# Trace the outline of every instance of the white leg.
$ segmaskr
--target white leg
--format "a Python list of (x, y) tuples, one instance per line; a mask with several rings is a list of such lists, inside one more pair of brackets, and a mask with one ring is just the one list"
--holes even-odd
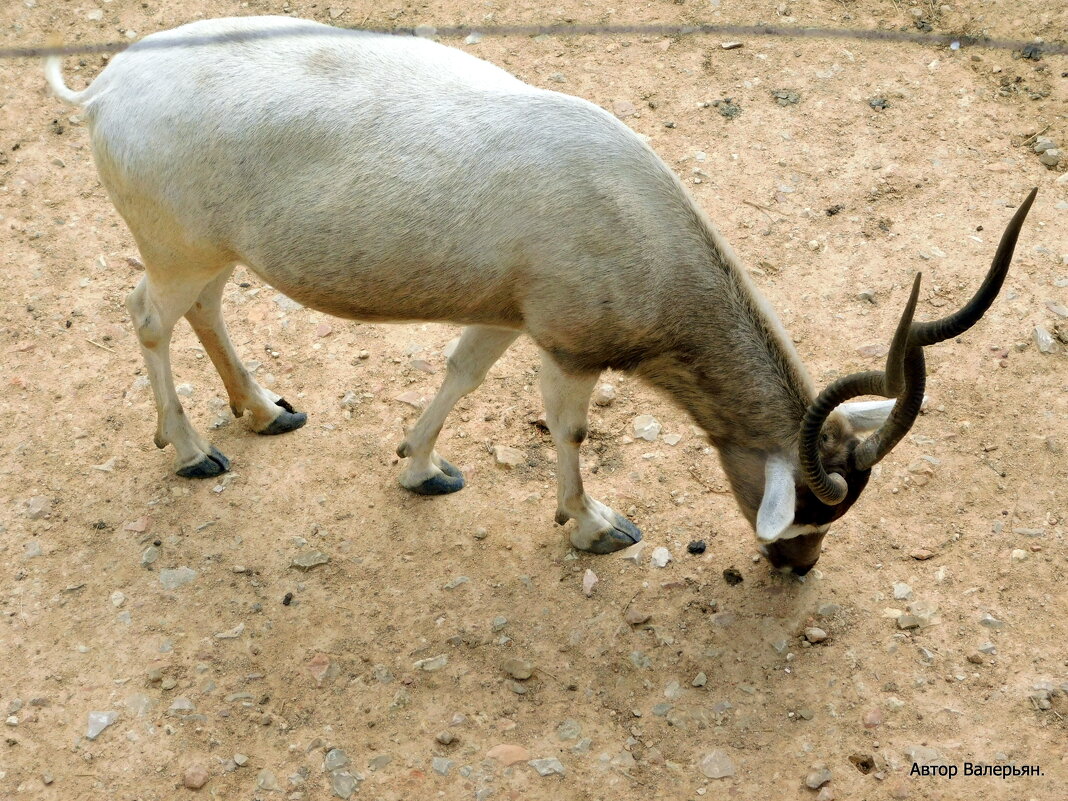
[(398, 455), (410, 459), (400, 478), (401, 485), (417, 494), (436, 495), (459, 491), (465, 484), (459, 470), (435, 453), (434, 445), (448, 414), (461, 398), (475, 389), (482, 383), (489, 369), (520, 334), (515, 330), (469, 325), (463, 332), (455, 351), (448, 360), (446, 376), (441, 388), (397, 450)]
[(625, 548), (641, 540), (641, 531), (626, 518), (584, 493), (580, 470), (579, 449), (587, 434), (587, 415), (590, 395), (598, 377), (596, 373), (576, 375), (564, 372), (550, 355), (542, 351), (541, 385), (547, 422), (557, 450), (558, 507), (555, 521), (561, 525), (572, 519), (577, 522), (569, 538), (576, 549), (598, 553), (608, 553)]
[(229, 395), (231, 409), (237, 418), (247, 411), (250, 415), (252, 429), (261, 434), (279, 434), (299, 428), (305, 424), (307, 415), (295, 411), (284, 399), (265, 389), (256, 382), (236, 353), (228, 335), (221, 313), (221, 299), (223, 289), (232, 272), (232, 267), (210, 282), (203, 290), (185, 316), (190, 323), (220, 375)]
[(161, 272), (160, 277), (152, 273), (145, 276), (126, 300), (143, 353), (157, 408), (157, 429), (154, 442), (160, 449), (171, 443), (175, 447), (177, 474), (186, 477), (210, 477), (229, 470), (229, 462), (224, 455), (204, 440), (188, 421), (175, 390), (169, 356), (169, 347), (174, 325), (190, 308), (204, 287), (204, 282), (178, 278), (166, 279), (167, 272)]

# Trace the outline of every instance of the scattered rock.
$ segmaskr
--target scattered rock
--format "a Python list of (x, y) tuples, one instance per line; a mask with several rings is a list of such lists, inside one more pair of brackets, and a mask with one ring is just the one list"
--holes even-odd
[(513, 468), (525, 464), (526, 460), (524, 452), (516, 448), (505, 445), (494, 445), (492, 449), (497, 464), (510, 468)]
[(982, 625), (989, 628), (999, 629), (1004, 627), (1006, 623), (987, 612), (982, 615), (979, 622)]
[(350, 759), (342, 749), (335, 748), (328, 751), (324, 759), (323, 770), (327, 772), (338, 770), (345, 767), (350, 764)]
[(89, 711), (88, 718), (86, 737), (91, 740), (96, 739), (102, 731), (116, 722), (118, 718), (118, 713), (114, 711)]
[(866, 711), (862, 717), (862, 722), (864, 727), (869, 729), (878, 727), (880, 725), (884, 722), (884, 714), (880, 709), (877, 708)]
[(256, 787), (263, 790), (276, 792), (280, 790), (275, 774), (271, 770), (263, 769), (257, 774), (256, 781)]
[(399, 394), (393, 399), (418, 410), (422, 410), (426, 404), (425, 398), (421, 394), (413, 390)]
[(772, 90), (772, 96), (778, 105), (785, 106), (796, 104), (800, 102), (800, 97), (798, 93), (784, 89)]
[(496, 761), (505, 767), (516, 764), (529, 761), (530, 757), (529, 752), (521, 746), (509, 744), (500, 744), (489, 749), (486, 754), (487, 757)]
[(344, 799), (349, 799), (356, 791), (358, 787), (358, 778), (347, 771), (336, 771), (330, 774), (330, 778), (331, 788), (337, 797)]
[(816, 627), (805, 628), (804, 635), (805, 639), (809, 642), (815, 644), (824, 642), (828, 637), (827, 633), (823, 629)]
[(699, 764), (699, 769), (704, 776), (711, 779), (720, 779), (729, 777), (735, 775), (736, 769), (734, 763), (724, 751), (718, 749), (709, 752), (702, 758)]
[(44, 496), (31, 496), (25, 503), (25, 514), (29, 519), (34, 520), (43, 518), (49, 514), (51, 510), (51, 503), (50, 499)]
[(331, 667), (331, 661), (328, 655), (320, 652), (313, 655), (305, 664), (305, 668), (314, 680), (317, 686), (321, 687), (324, 681), (327, 677)]
[(593, 393), (592, 398), (594, 404), (601, 407), (606, 407), (611, 405), (615, 400), (617, 395), (615, 387), (611, 384), (603, 383), (597, 386)]
[(530, 661), (514, 657), (506, 660), (502, 665), (502, 669), (512, 677), (518, 680), (528, 680), (533, 674), (534, 666)]
[(625, 100), (620, 100), (612, 102), (612, 109), (614, 114), (618, 117), (623, 118), (636, 116), (638, 112), (637, 108), (631, 103)]
[(1060, 163), (1062, 156), (1061, 151), (1056, 148), (1049, 148), (1039, 155), (1039, 159), (1041, 163), (1049, 167), (1055, 167)]
[(699, 672), (691, 682), (692, 686), (697, 687), (704, 687), (707, 683), (707, 675), (703, 672)]
[(571, 719), (567, 719), (560, 724), (557, 728), (557, 736), (561, 741), (577, 740), (580, 738), (582, 729), (578, 721)]
[(239, 623), (234, 627), (225, 631), (216, 633), (213, 635), (215, 639), (238, 639), (245, 629), (244, 623)]
[(831, 771), (827, 768), (823, 766), (819, 766), (812, 770), (806, 777), (805, 784), (809, 789), (816, 790), (831, 781), (832, 775)]
[(829, 785), (824, 785), (820, 790), (816, 797), (816, 801), (834, 801), (835, 796), (833, 790)]
[(869, 106), (875, 110), (880, 111), (889, 107), (888, 101), (883, 97), (873, 97), (868, 102)]
[(159, 579), (162, 585), (165, 590), (173, 590), (191, 582), (198, 576), (197, 571), (185, 566), (173, 569), (162, 569), (159, 574)]
[(720, 46), (724, 50), (730, 50), (742, 48), (745, 44), (743, 42), (735, 41), (729, 41), (727, 42), (722, 42)]
[(898, 582), (893, 584), (893, 597), (897, 600), (907, 600), (911, 598), (912, 592), (912, 588), (906, 583), (902, 582)]
[(242, 767), (246, 765), (249, 761), (249, 757), (242, 753), (235, 753), (233, 756), (233, 761), (237, 766)]
[(443, 776), (447, 776), (454, 765), (454, 761), (450, 759), (442, 757), (433, 757), (432, 762), (432, 770), (436, 773)]
[(451, 745), (456, 739), (454, 734), (447, 730), (439, 732), (435, 737), (435, 740), (442, 745)]
[(636, 437), (648, 441), (655, 441), (659, 435), (662, 428), (661, 423), (655, 418), (650, 415), (644, 414), (635, 418), (633, 422), (633, 430)]
[(704, 540), (696, 540), (690, 542), (687, 547), (688, 553), (696, 555), (704, 553), (708, 547)]
[(304, 571), (310, 570), (315, 567), (328, 563), (330, 560), (329, 556), (317, 550), (302, 553), (295, 557), (291, 563), (291, 567)]
[(558, 775), (562, 776), (566, 775), (565, 769), (561, 762), (556, 757), (551, 758), (544, 758), (531, 760), (527, 762), (540, 776), (544, 777), (552, 775)]
[(442, 587), (447, 590), (451, 590), (470, 582), (470, 577), (463, 575), (453, 578)]
[(200, 789), (207, 783), (209, 776), (207, 769), (202, 765), (197, 764), (189, 767), (183, 772), (183, 786), (189, 789), (196, 790)]
[(587, 569), (584, 574), (582, 584), (583, 593), (587, 597), (591, 596), (595, 585), (598, 581), (597, 575), (592, 570)]
[(435, 672), (445, 667), (448, 661), (447, 656), (443, 654), (433, 657), (419, 660), (414, 663), (414, 668), (428, 672)]
[(1055, 349), (1054, 341), (1049, 331), (1041, 325), (1036, 325), (1033, 330), (1033, 337), (1039, 351), (1046, 354), (1053, 353)]
[(643, 608), (631, 605), (627, 610), (625, 614), (625, 622), (632, 626), (642, 624), (646, 622), (651, 618), (651, 614)]
[(668, 549), (662, 546), (659, 546), (653, 550), (651, 557), (651, 561), (654, 567), (661, 568), (665, 567), (668, 563), (672, 561), (672, 557)]
[(633, 563), (636, 565), (640, 564), (643, 551), (645, 546), (645, 542), (641, 541), (618, 552), (619, 558)]
[(925, 561), (932, 558), (935, 554), (932, 550), (921, 548), (911, 551), (910, 554), (911, 558), (920, 561)]

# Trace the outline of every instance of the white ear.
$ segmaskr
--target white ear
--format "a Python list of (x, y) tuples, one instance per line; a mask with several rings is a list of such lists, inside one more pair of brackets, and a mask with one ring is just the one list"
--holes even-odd
[(887, 400), (850, 402), (843, 403), (838, 407), (838, 411), (843, 414), (853, 427), (860, 431), (868, 431), (877, 429), (883, 424), (892, 411), (896, 402), (895, 398)]
[(796, 494), (792, 464), (780, 455), (771, 455), (765, 465), (765, 481), (763, 498), (757, 514), (756, 523), (756, 532), (759, 539), (766, 542), (775, 541), (793, 523), (796, 501)]
[[(857, 431), (870, 431), (879, 428), (885, 421), (893, 410), (897, 399), (888, 400), (849, 402), (841, 404), (837, 408), (846, 418)], [(925, 394), (920, 408), (926, 407), (929, 398)]]

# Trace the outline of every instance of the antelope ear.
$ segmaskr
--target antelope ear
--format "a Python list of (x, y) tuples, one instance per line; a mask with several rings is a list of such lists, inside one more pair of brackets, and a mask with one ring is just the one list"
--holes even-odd
[(883, 425), (895, 406), (896, 398), (887, 400), (850, 402), (842, 403), (837, 410), (847, 419), (854, 429), (861, 431), (869, 431), (877, 429)]
[(796, 493), (793, 468), (790, 462), (780, 455), (771, 455), (765, 463), (765, 480), (763, 497), (756, 518), (756, 532), (759, 539), (765, 542), (772, 542), (779, 538), (793, 522), (796, 503)]

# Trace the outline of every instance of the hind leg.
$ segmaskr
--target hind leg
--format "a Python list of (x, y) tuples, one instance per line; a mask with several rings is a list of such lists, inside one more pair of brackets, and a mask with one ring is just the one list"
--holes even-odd
[(306, 414), (295, 411), (284, 399), (265, 389), (256, 382), (236, 353), (228, 334), (221, 313), (222, 291), (233, 270), (232, 266), (206, 285), (185, 315), (215, 366), (226, 388), (233, 414), (238, 417), (248, 411), (253, 431), (267, 435), (279, 434), (302, 427), (307, 419)]
[(229, 460), (200, 436), (188, 420), (175, 391), (170, 361), (169, 348), (174, 325), (192, 305), (204, 287), (204, 281), (192, 279), (176, 271), (169, 275), (166, 271), (153, 271), (149, 271), (126, 300), (140, 344), (157, 408), (157, 424), (155, 443), (160, 449), (172, 444), (176, 452), (176, 472), (182, 477), (211, 477), (229, 470)]
[(463, 488), (464, 480), (459, 470), (435, 453), (434, 445), (447, 416), (458, 401), (481, 384), (490, 368), (519, 335), (518, 331), (482, 326), (469, 326), (464, 331), (453, 355), (449, 357), (446, 375), (442, 387), (397, 450), (398, 455), (410, 459), (400, 478), (401, 485), (417, 494), (434, 495), (450, 493)]

